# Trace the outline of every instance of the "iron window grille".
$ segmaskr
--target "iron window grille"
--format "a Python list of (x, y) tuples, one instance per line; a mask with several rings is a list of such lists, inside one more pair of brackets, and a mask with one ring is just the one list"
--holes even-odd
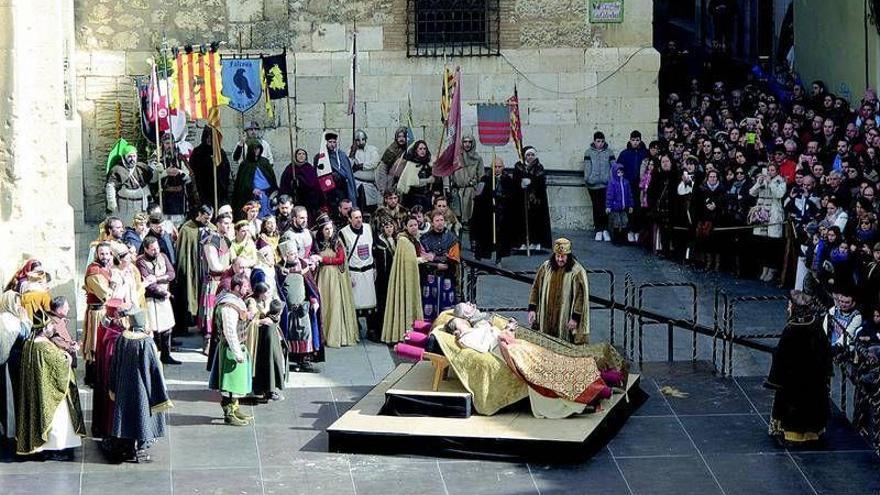
[(407, 57), (474, 56), (496, 56), (500, 54), (500, 15), (499, 0), (407, 0)]

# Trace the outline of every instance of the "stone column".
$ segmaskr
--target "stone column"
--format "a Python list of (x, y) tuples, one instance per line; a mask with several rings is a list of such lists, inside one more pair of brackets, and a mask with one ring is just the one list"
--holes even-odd
[(66, 26), (63, 20), (66, 0), (0, 0), (0, 240), (0, 273), (3, 285), (26, 258), (39, 258), (53, 279), (53, 293), (67, 296), (75, 304), (75, 243), (73, 211), (68, 201), (68, 157), (65, 132), (64, 53)]

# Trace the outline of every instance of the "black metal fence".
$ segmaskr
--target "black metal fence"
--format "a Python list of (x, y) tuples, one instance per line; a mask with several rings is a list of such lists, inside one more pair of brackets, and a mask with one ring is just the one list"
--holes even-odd
[[(736, 309), (746, 304), (764, 304), (786, 300), (785, 296), (733, 296), (717, 288), (714, 289), (713, 320), (711, 327), (698, 323), (699, 306), (698, 287), (692, 283), (652, 282), (637, 284), (628, 272), (624, 278), (623, 301), (615, 299), (616, 276), (612, 271), (601, 269), (589, 269), (587, 273), (607, 276), (609, 280), (608, 297), (590, 291), (591, 308), (609, 310), (609, 339), (612, 345), (618, 345), (615, 327), (615, 312), (622, 312), (623, 324), (620, 347), (627, 358), (642, 365), (644, 356), (643, 342), (646, 328), (654, 325), (666, 327), (667, 361), (675, 361), (674, 342), (676, 329), (691, 332), (691, 360), (696, 362), (698, 354), (698, 335), (709, 337), (712, 343), (711, 361), (716, 373), (722, 376), (733, 376), (734, 348), (738, 346), (771, 354), (776, 347), (762, 341), (779, 337), (778, 333), (739, 332), (736, 327)], [(856, 353), (850, 353), (835, 360), (840, 378), (840, 405), (845, 414), (853, 419), (880, 454), (880, 391), (870, 389), (864, 382), (866, 358)], [(478, 281), (483, 276), (499, 276), (509, 280), (529, 284), (534, 283), (534, 272), (505, 270), (491, 264), (463, 258), (462, 275), (465, 287), (464, 296), (471, 301), (479, 304)], [(691, 301), (689, 318), (682, 318), (647, 309), (645, 305), (647, 291), (688, 289)], [(486, 307), (487, 312), (526, 312), (526, 307)], [(874, 411), (865, 411), (865, 404), (870, 404)], [(858, 401), (859, 397), (869, 397), (868, 401)], [(852, 386), (852, 394), (847, 393), (847, 386)], [(877, 376), (880, 370), (870, 370)], [(880, 375), (874, 379), (880, 383)]]
[(496, 56), (500, 54), (500, 13), (499, 0), (407, 0), (407, 57), (476, 56)]

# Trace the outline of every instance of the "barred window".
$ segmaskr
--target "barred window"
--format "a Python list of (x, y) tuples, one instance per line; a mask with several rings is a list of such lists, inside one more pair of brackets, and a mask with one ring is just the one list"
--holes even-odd
[(407, 55), (411, 57), (462, 56), (480, 56), (499, 55), (499, 29), (500, 21), (499, 0), (407, 0)]

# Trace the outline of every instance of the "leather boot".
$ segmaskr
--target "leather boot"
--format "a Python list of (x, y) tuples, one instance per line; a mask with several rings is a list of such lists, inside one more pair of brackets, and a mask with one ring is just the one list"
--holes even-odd
[(253, 416), (245, 413), (241, 410), (240, 405), (238, 399), (233, 399), (232, 404), (232, 414), (238, 419), (247, 422), (253, 419)]
[(174, 365), (179, 365), (183, 363), (173, 358), (171, 352), (171, 345), (172, 331), (167, 331), (162, 334), (160, 334), (159, 339), (162, 344), (160, 351), (161, 355), (160, 360), (163, 364)]
[(225, 397), (221, 398), (221, 405), (224, 412), (224, 421), (227, 425), (236, 426), (246, 426), (250, 424), (247, 421), (239, 418), (234, 414), (237, 401), (233, 402), (233, 400)]

